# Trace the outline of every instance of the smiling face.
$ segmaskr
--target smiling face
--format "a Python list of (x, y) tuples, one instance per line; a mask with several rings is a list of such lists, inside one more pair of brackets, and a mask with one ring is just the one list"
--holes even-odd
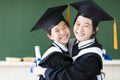
[(93, 29), (92, 20), (88, 18), (82, 16), (78, 16), (75, 22), (73, 30), (74, 32), (75, 37), (81, 42), (81, 41), (85, 41), (90, 39), (93, 34), (95, 34), (94, 30)]
[(68, 42), (70, 37), (70, 29), (68, 25), (63, 21), (60, 22), (56, 25), (56, 26), (51, 29), (51, 34), (47, 34), (48, 37), (52, 40), (56, 42), (58, 42), (64, 45), (65, 47)]

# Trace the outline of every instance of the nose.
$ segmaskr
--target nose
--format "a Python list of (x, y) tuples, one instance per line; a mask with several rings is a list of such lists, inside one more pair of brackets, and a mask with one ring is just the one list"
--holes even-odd
[(64, 28), (63, 30), (62, 28), (60, 31), (60, 34), (64, 34), (65, 32)]
[(64, 30), (62, 30), (61, 29), (60, 34), (64, 34)]
[(83, 27), (81, 26), (79, 26), (77, 30), (77, 31), (81, 32), (79, 31), (83, 31)]

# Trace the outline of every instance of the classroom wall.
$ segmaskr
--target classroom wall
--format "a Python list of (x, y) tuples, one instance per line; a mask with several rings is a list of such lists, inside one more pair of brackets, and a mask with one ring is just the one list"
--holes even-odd
[[(11, 56), (12, 57), (26, 57), (30, 56), (34, 57), (35, 55), (34, 50), (34, 46), (39, 45), (41, 49), (41, 54), (43, 54), (50, 44), (51, 42), (47, 37), (45, 32), (43, 30), (39, 30), (31, 32), (29, 32), (29, 31), (48, 7), (56, 6), (59, 5), (66, 4), (78, 1), (80, 0), (51, 0), (53, 1), (47, 0), (0, 0), (0, 60), (5, 60), (5, 57)], [(120, 59), (120, 49), (116, 50), (113, 49), (113, 21), (108, 21), (104, 22), (101, 22), (99, 25), (99, 31), (97, 35), (97, 37), (99, 41), (107, 51), (108, 55), (109, 53), (113, 59)], [(120, 30), (120, 15), (119, 17), (120, 12), (119, 5), (120, 1), (118, 0), (113, 0), (115, 1), (109, 0), (94, 0), (97, 4), (106, 10), (112, 16), (117, 19), (118, 38), (119, 44), (120, 42), (120, 36), (119, 38)], [(71, 25), (71, 30), (72, 32), (73, 20), (75, 18), (76, 12), (71, 6), (71, 20), (70, 27)], [(73, 32), (71, 38), (73, 38)], [(65, 13), (64, 14), (65, 16)]]
[[(34, 67), (35, 69), (35, 64), (34, 64), (31, 62), (12, 62), (0, 61), (0, 79), (5, 80), (39, 80), (39, 77), (35, 75), (34, 70), (35, 70)], [(105, 80), (120, 80), (120, 79), (119, 75), (120, 76), (119, 72), (120, 68), (120, 60), (113, 60), (111, 61), (105, 60), (103, 64), (103, 68), (102, 72), (106, 73), (105, 74)], [(31, 71), (30, 68), (30, 67), (33, 66), (33, 73), (29, 72)], [(16, 73), (15, 74), (15, 75), (12, 74)]]

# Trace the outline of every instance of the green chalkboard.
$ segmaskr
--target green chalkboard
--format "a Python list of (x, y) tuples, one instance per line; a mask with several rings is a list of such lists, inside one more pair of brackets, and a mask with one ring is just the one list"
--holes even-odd
[[(80, 0), (0, 0), (0, 60), (5, 60), (5, 57), (34, 57), (35, 55), (34, 50), (34, 46), (38, 45), (41, 49), (41, 53), (43, 54), (46, 49), (47, 49), (51, 42), (47, 37), (45, 32), (42, 30), (35, 31), (33, 32), (29, 32), (29, 31), (36, 22), (45, 11), (48, 7), (56, 6), (59, 5), (66, 4), (78, 1)], [(103, 45), (103, 46), (112, 57), (112, 58), (116, 59), (120, 59), (120, 49), (118, 50), (114, 50), (113, 47), (113, 21), (106, 21), (108, 22), (104, 22), (100, 23), (99, 31), (97, 35), (98, 39)], [(119, 17), (120, 12), (119, 5), (120, 1), (118, 0), (113, 0), (115, 1), (109, 0), (95, 0), (95, 2), (105, 9), (108, 12), (117, 19), (118, 36), (119, 44), (120, 42), (120, 36), (119, 38), (120, 30), (120, 15)], [(71, 10), (71, 20), (70, 27), (71, 25), (71, 30), (72, 32), (73, 20), (75, 18), (76, 12), (72, 7)], [(74, 37), (72, 33), (71, 39), (73, 37)]]

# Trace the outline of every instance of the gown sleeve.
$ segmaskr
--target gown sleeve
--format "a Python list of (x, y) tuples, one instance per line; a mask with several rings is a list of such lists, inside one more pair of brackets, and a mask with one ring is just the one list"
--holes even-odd
[(44, 59), (40, 61), (39, 66), (41, 66), (45, 68), (58, 68), (62, 67), (65, 68), (71, 65), (73, 61), (72, 58), (67, 55), (64, 54), (60, 52), (54, 52), (52, 53), (46, 57)]
[[(73, 61), (72, 58), (67, 55), (64, 54), (60, 52), (53, 52), (50, 54), (46, 56), (48, 57), (46, 57), (42, 60), (40, 61), (39, 66), (41, 66), (45, 68), (50, 68), (54, 69), (59, 68), (65, 68), (71, 65)], [(41, 75), (39, 79), (40, 80), (47, 80)]]
[(46, 70), (45, 75), (46, 80), (97, 80), (96, 75), (99, 74), (100, 74), (100, 70), (102, 69), (102, 61), (100, 56), (96, 54), (88, 53), (90, 54), (85, 54), (77, 58), (72, 65), (66, 68), (53, 69), (49, 68)]

